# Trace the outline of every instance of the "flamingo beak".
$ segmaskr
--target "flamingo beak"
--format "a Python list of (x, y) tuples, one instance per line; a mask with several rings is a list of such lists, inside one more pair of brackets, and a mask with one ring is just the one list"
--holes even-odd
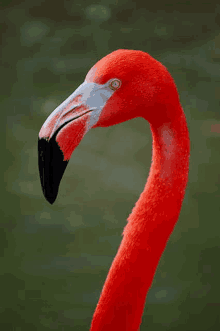
[(53, 203), (57, 196), (60, 182), (73, 151), (77, 147), (84, 136), (98, 121), (102, 110), (108, 100), (114, 92), (107, 84), (102, 85), (91, 82), (85, 82), (59, 106), (52, 112), (43, 125), (39, 133), (38, 148), (38, 161), (41, 184), (44, 195), (48, 202)]

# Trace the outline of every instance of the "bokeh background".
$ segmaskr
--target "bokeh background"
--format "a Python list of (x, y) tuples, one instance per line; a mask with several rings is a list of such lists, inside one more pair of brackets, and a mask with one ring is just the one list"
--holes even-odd
[(87, 72), (96, 61), (117, 48), (139, 49), (149, 53), (166, 66), (176, 81), (187, 119), (191, 138), (191, 156), (189, 182), (180, 218), (162, 257), (151, 289), (147, 298), (141, 330), (161, 331), (170, 330), (202, 330), (217, 331), (220, 326), (220, 269), (219, 265), (220, 247), (220, 71), (220, 6), (217, 1), (175, 1), (89, 0), (59, 1), (42, 0), (16, 1), (2, 1), (1, 18), (1, 52), (2, 56), (1, 77), (1, 115), (3, 119), (1, 134), (1, 167), (4, 180), (1, 186), (0, 271), (0, 328), (5, 331), (36, 330), (84, 331), (88, 330), (108, 270), (119, 245), (126, 219), (144, 187), (151, 162), (151, 136), (148, 123), (139, 118), (113, 127), (90, 130), (72, 156), (61, 184), (58, 198), (52, 206), (43, 197), (39, 180), (37, 150), (38, 133), (47, 116), (82, 83)]

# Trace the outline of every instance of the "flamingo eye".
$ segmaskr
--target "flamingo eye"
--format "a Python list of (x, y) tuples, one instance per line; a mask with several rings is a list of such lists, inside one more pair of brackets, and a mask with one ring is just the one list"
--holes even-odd
[(120, 88), (121, 84), (121, 81), (119, 79), (115, 79), (111, 81), (109, 85), (109, 86), (112, 90), (116, 90)]

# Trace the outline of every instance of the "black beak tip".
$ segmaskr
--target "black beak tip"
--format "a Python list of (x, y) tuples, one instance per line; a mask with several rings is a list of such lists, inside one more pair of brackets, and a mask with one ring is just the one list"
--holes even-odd
[(68, 162), (63, 160), (64, 159), (63, 154), (58, 145), (55, 139), (56, 135), (48, 141), (44, 138), (38, 139), (38, 160), (40, 179), (43, 192), (46, 199), (52, 205), (56, 199), (58, 193), (59, 185)]
[(55, 197), (47, 196), (45, 195), (46, 200), (52, 205), (55, 201), (56, 199), (56, 195)]

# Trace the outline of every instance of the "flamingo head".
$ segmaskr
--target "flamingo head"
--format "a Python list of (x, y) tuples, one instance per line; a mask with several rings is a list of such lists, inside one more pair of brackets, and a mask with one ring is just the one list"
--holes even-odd
[(54, 110), (44, 123), (39, 133), (38, 149), (39, 153), (39, 169), (42, 188), (45, 198), (52, 204), (56, 199), (60, 182), (68, 162), (74, 150), (78, 145), (84, 136), (91, 128), (111, 126), (131, 119), (137, 117), (143, 117), (151, 123), (159, 125), (170, 120), (172, 107), (164, 107), (174, 101), (174, 94), (178, 100), (178, 94), (172, 92), (172, 98), (168, 98), (171, 92), (166, 90), (170, 88), (175, 90), (175, 86), (170, 75), (164, 66), (145, 52), (132, 50), (117, 50), (104, 57), (93, 66), (88, 73), (84, 81), (65, 101)]

